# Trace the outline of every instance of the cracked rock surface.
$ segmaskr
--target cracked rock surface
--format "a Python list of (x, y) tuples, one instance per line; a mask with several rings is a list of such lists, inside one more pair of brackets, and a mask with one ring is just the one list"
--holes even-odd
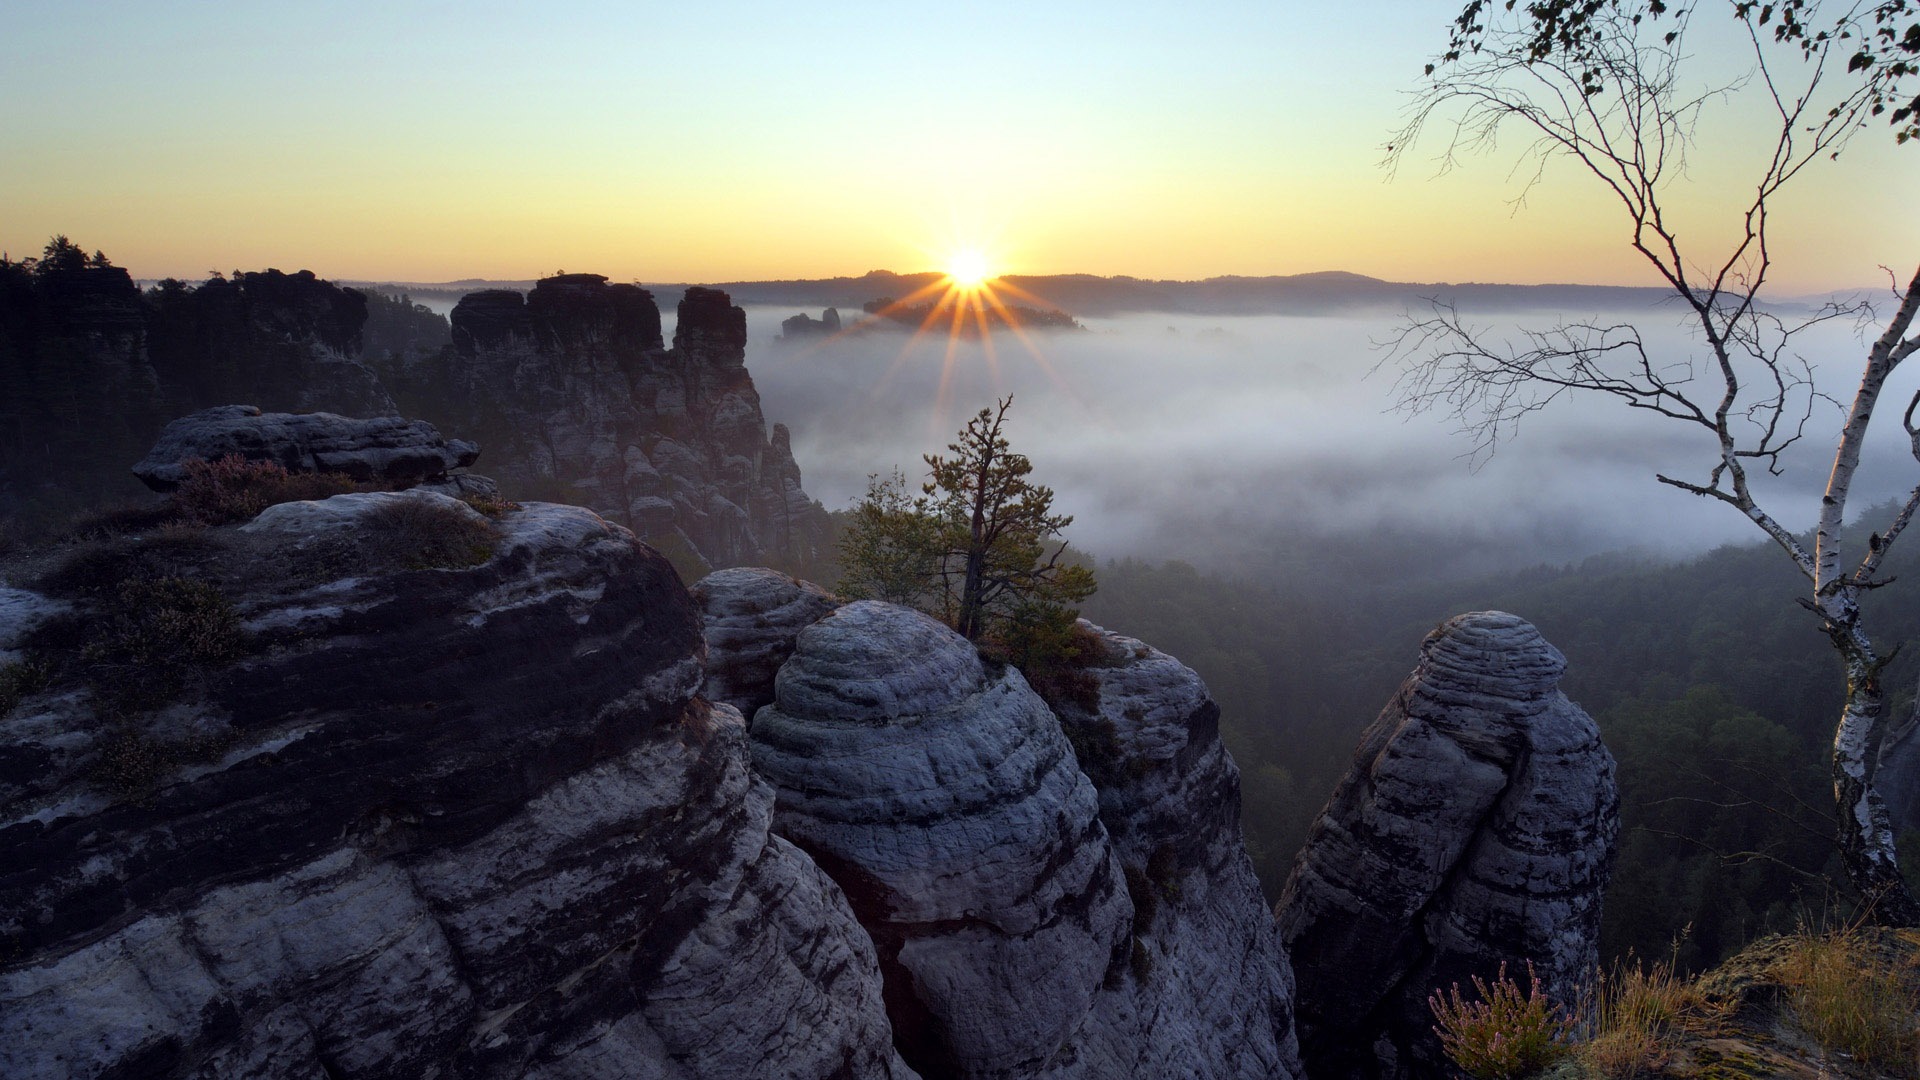
[(1614, 764), (1593, 721), (1558, 689), (1566, 660), (1526, 621), (1504, 612), (1478, 612), (1451, 619), (1426, 637), (1419, 664), (1364, 736), (1352, 766), (1312, 828), (1278, 906), (1280, 925), (1299, 985), (1299, 1038), (1308, 1073), (1316, 1077), (1435, 1076), (1444, 1066), (1426, 1000), (1434, 988), (1495, 976), (1502, 961), (1523, 978), (1528, 960), (1548, 993), (1565, 1001), (1595, 967), (1602, 894), (1609, 877), (1618, 827)]
[(432, 478), (444, 478), (448, 471), (470, 465), (477, 459), (480, 449), (470, 442), (444, 439), (433, 425), (392, 415), (359, 419), (328, 413), (266, 413), (250, 405), (227, 405), (203, 410), (169, 422), (148, 454), (133, 469), (138, 478), (155, 491), (173, 491), (188, 477), (183, 463), (193, 458), (209, 462), (231, 455), (279, 464), (290, 472), (338, 472), (360, 480), (408, 485)]
[[(207, 530), (167, 572), (196, 574), (228, 595), (245, 638), (239, 659), (184, 681), (164, 708), (109, 720), (83, 685), (55, 682), (0, 719), (0, 1075), (15, 1078), (92, 1077), (912, 1077), (891, 1046), (875, 952), (837, 885), (790, 843), (772, 834), (773, 789), (753, 775), (740, 714), (700, 699), (700, 618), (668, 563), (624, 530), (581, 508), (534, 503), (500, 517), (491, 553), (475, 566), (417, 570), (370, 562), (353, 544), (356, 519), (397, 497), (458, 507), (442, 495), (411, 493), (282, 505), (244, 529)], [(129, 737), (162, 765), (132, 777), (108, 758)], [(82, 591), (48, 626), (99, 618), (104, 599)], [(15, 643), (28, 650), (56, 647), (43, 626)], [(126, 545), (134, 562), (160, 556), (143, 540)], [(14, 589), (8, 610), (46, 607)]]
[(690, 590), (701, 611), (708, 650), (705, 695), (709, 700), (731, 704), (749, 718), (760, 707), (773, 701), (776, 674), (793, 651), (798, 633), (840, 606), (844, 602), (821, 587), (774, 570), (742, 567), (718, 571), (697, 581)]
[(1043, 692), (1075, 746), (1081, 767), (1097, 785), (1101, 813), (1136, 909), (1127, 975), (1106, 980), (1073, 1044), (1072, 1057), (1045, 1075), (1063, 1077), (1263, 1078), (1300, 1076), (1293, 1014), (1294, 980), (1242, 838), (1238, 769), (1218, 736), (1219, 709), (1196, 672), (1142, 641), (1083, 623), (1101, 654), (1076, 692), (1062, 693), (1043, 681)]
[(1083, 1024), (1108, 971), (1125, 959), (1133, 908), (1099, 814), (1098, 799), (1052, 713), (1015, 669), (986, 666), (968, 641), (926, 616), (898, 606), (864, 600), (846, 606), (799, 632), (793, 655), (778, 673), (775, 702), (757, 712), (751, 727), (755, 766), (777, 790), (776, 825), (839, 883), (877, 946), (896, 1043), (909, 1063), (931, 1076), (1020, 1077), (1043, 1074)]

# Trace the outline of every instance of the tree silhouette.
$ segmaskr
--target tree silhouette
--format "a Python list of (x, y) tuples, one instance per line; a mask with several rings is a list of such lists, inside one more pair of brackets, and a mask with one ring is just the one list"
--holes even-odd
[[(1901, 878), (1887, 811), (1874, 783), (1886, 723), (1885, 663), (1864, 625), (1859, 598), (1884, 584), (1878, 567), (1920, 508), (1919, 484), (1858, 551), (1843, 558), (1841, 528), (1869, 425), (1889, 377), (1920, 345), (1912, 330), (1920, 300), (1920, 271), (1896, 297), (1897, 308), (1870, 346), (1841, 429), (1811, 546), (1761, 504), (1749, 485), (1749, 469), (1782, 470), (1782, 454), (1806, 435), (1817, 405), (1845, 396), (1822, 388), (1792, 345), (1808, 328), (1831, 319), (1871, 314), (1865, 305), (1832, 304), (1793, 322), (1760, 301), (1773, 266), (1769, 232), (1780, 192), (1808, 168), (1838, 155), (1865, 117), (1881, 113), (1905, 68), (1853, 56), (1849, 67), (1867, 78), (1829, 80), (1829, 61), (1859, 43), (1858, 35), (1907, 11), (1904, 0), (1849, 14), (1819, 30), (1814, 4), (1730, 5), (1757, 66), (1750, 84), (1772, 110), (1759, 174), (1743, 194), (1731, 243), (1719, 253), (1683, 243), (1664, 202), (1701, 112), (1740, 87), (1682, 92), (1688, 13), (1668, 10), (1657, 0), (1540, 0), (1509, 19), (1478, 0), (1463, 10), (1447, 52), (1431, 66), (1412, 118), (1390, 150), (1397, 159), (1435, 123), (1446, 129), (1445, 163), (1463, 151), (1490, 148), (1501, 130), (1520, 127), (1540, 168), (1552, 159), (1572, 160), (1615, 196), (1634, 249), (1671, 289), (1699, 346), (1698, 357), (1657, 353), (1633, 325), (1592, 321), (1526, 331), (1519, 346), (1499, 344), (1443, 306), (1403, 327), (1394, 344), (1403, 369), (1398, 388), (1403, 409), (1448, 411), (1487, 453), (1523, 419), (1569, 393), (1599, 393), (1702, 435), (1700, 472), (1656, 474), (1660, 483), (1732, 506), (1772, 539), (1799, 571), (1808, 590), (1798, 601), (1815, 614), (1844, 664), (1848, 685), (1831, 757), (1841, 851), (1849, 877), (1878, 920), (1894, 925), (1920, 924), (1920, 910)], [(1919, 392), (1901, 421), (1920, 461)], [(1765, 29), (1790, 11), (1794, 30)]]
[(909, 497), (903, 476), (872, 477), (867, 497), (857, 504), (841, 541), (842, 593), (911, 604), (942, 618), (970, 640), (1072, 616), (1067, 607), (1091, 595), (1096, 585), (1090, 569), (1065, 561), (1065, 545), (1055, 540), (1073, 518), (1052, 513), (1053, 491), (1028, 480), (1033, 464), (1012, 449), (1003, 432), (1011, 396), (973, 417), (944, 454), (924, 457), (930, 475), (918, 497)]

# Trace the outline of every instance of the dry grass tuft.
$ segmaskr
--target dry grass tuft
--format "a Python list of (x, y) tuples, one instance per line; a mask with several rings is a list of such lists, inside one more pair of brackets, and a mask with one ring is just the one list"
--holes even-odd
[(127, 534), (147, 532), (176, 522), (178, 511), (174, 504), (168, 501), (130, 503), (86, 511), (74, 516), (65, 527), (65, 539), (81, 541), (104, 539)]
[(1730, 1006), (1710, 1000), (1693, 982), (1675, 976), (1672, 957), (1648, 966), (1629, 956), (1625, 962), (1617, 962), (1610, 974), (1599, 980), (1588, 1009), (1592, 1036), (1578, 1051), (1581, 1060), (1593, 1071), (1610, 1080), (1626, 1080), (1647, 1075), (1667, 1063), (1672, 1055), (1671, 1037), (1682, 1029), (1699, 1032), (1713, 1028), (1724, 1016)]
[(521, 511), (522, 507), (519, 503), (494, 495), (463, 495), (460, 500), (489, 519), (498, 520), (510, 513)]
[(483, 517), (477, 517), (460, 504), (423, 499), (400, 498), (389, 501), (369, 511), (363, 520), (367, 553), (379, 561), (409, 569), (465, 569), (489, 562), (500, 536), (498, 528)]
[(1821, 1044), (1893, 1076), (1920, 1077), (1920, 1031), (1916, 1031), (1916, 1017), (1920, 1017), (1920, 1000), (1914, 973), (1886, 959), (1857, 929), (1801, 934), (1775, 970), (1787, 990), (1787, 998), (1802, 1027)]

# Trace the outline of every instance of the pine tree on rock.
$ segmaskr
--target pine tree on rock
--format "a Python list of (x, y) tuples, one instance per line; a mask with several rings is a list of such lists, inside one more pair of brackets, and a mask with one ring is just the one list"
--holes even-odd
[(926, 455), (929, 477), (918, 497), (908, 498), (904, 477), (872, 478), (867, 497), (858, 504), (842, 541), (843, 594), (907, 603), (937, 615), (970, 640), (1072, 621), (1070, 606), (1094, 593), (1093, 572), (1065, 560), (1066, 545), (1056, 539), (1073, 518), (1052, 513), (1052, 490), (1029, 481), (1033, 466), (1026, 456), (1012, 451), (1004, 427), (1012, 396), (972, 418), (943, 455)]

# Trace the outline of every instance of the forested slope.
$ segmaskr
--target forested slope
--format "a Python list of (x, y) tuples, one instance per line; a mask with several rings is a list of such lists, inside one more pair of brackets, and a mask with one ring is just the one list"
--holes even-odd
[[(1815, 876), (1834, 870), (1827, 750), (1843, 691), (1841, 671), (1815, 619), (1794, 603), (1794, 572), (1777, 550), (1759, 544), (1727, 547), (1675, 564), (1608, 555), (1565, 567), (1538, 567), (1466, 581), (1386, 582), (1337, 589), (1237, 580), (1180, 563), (1110, 562), (1100, 568), (1100, 591), (1085, 607), (1090, 619), (1162, 642), (1204, 676), (1222, 706), (1225, 737), (1243, 769), (1246, 834), (1265, 887), (1276, 893), (1313, 816), (1349, 760), (1356, 740), (1411, 667), (1421, 638), (1444, 617), (1475, 609), (1510, 610), (1530, 620), (1568, 656), (1565, 690), (1596, 717), (1620, 765), (1623, 825), (1620, 860), (1608, 900), (1603, 945), (1609, 954), (1661, 955), (1684, 933), (1679, 962), (1693, 968), (1725, 957), (1762, 932), (1786, 929), (1838, 901)], [(1870, 616), (1889, 645), (1920, 637), (1920, 599), (1906, 587), (1920, 576), (1914, 552), (1895, 552), (1888, 569), (1900, 582), (1870, 597)], [(1920, 658), (1902, 653), (1889, 668), (1896, 718), (1907, 715)]]

